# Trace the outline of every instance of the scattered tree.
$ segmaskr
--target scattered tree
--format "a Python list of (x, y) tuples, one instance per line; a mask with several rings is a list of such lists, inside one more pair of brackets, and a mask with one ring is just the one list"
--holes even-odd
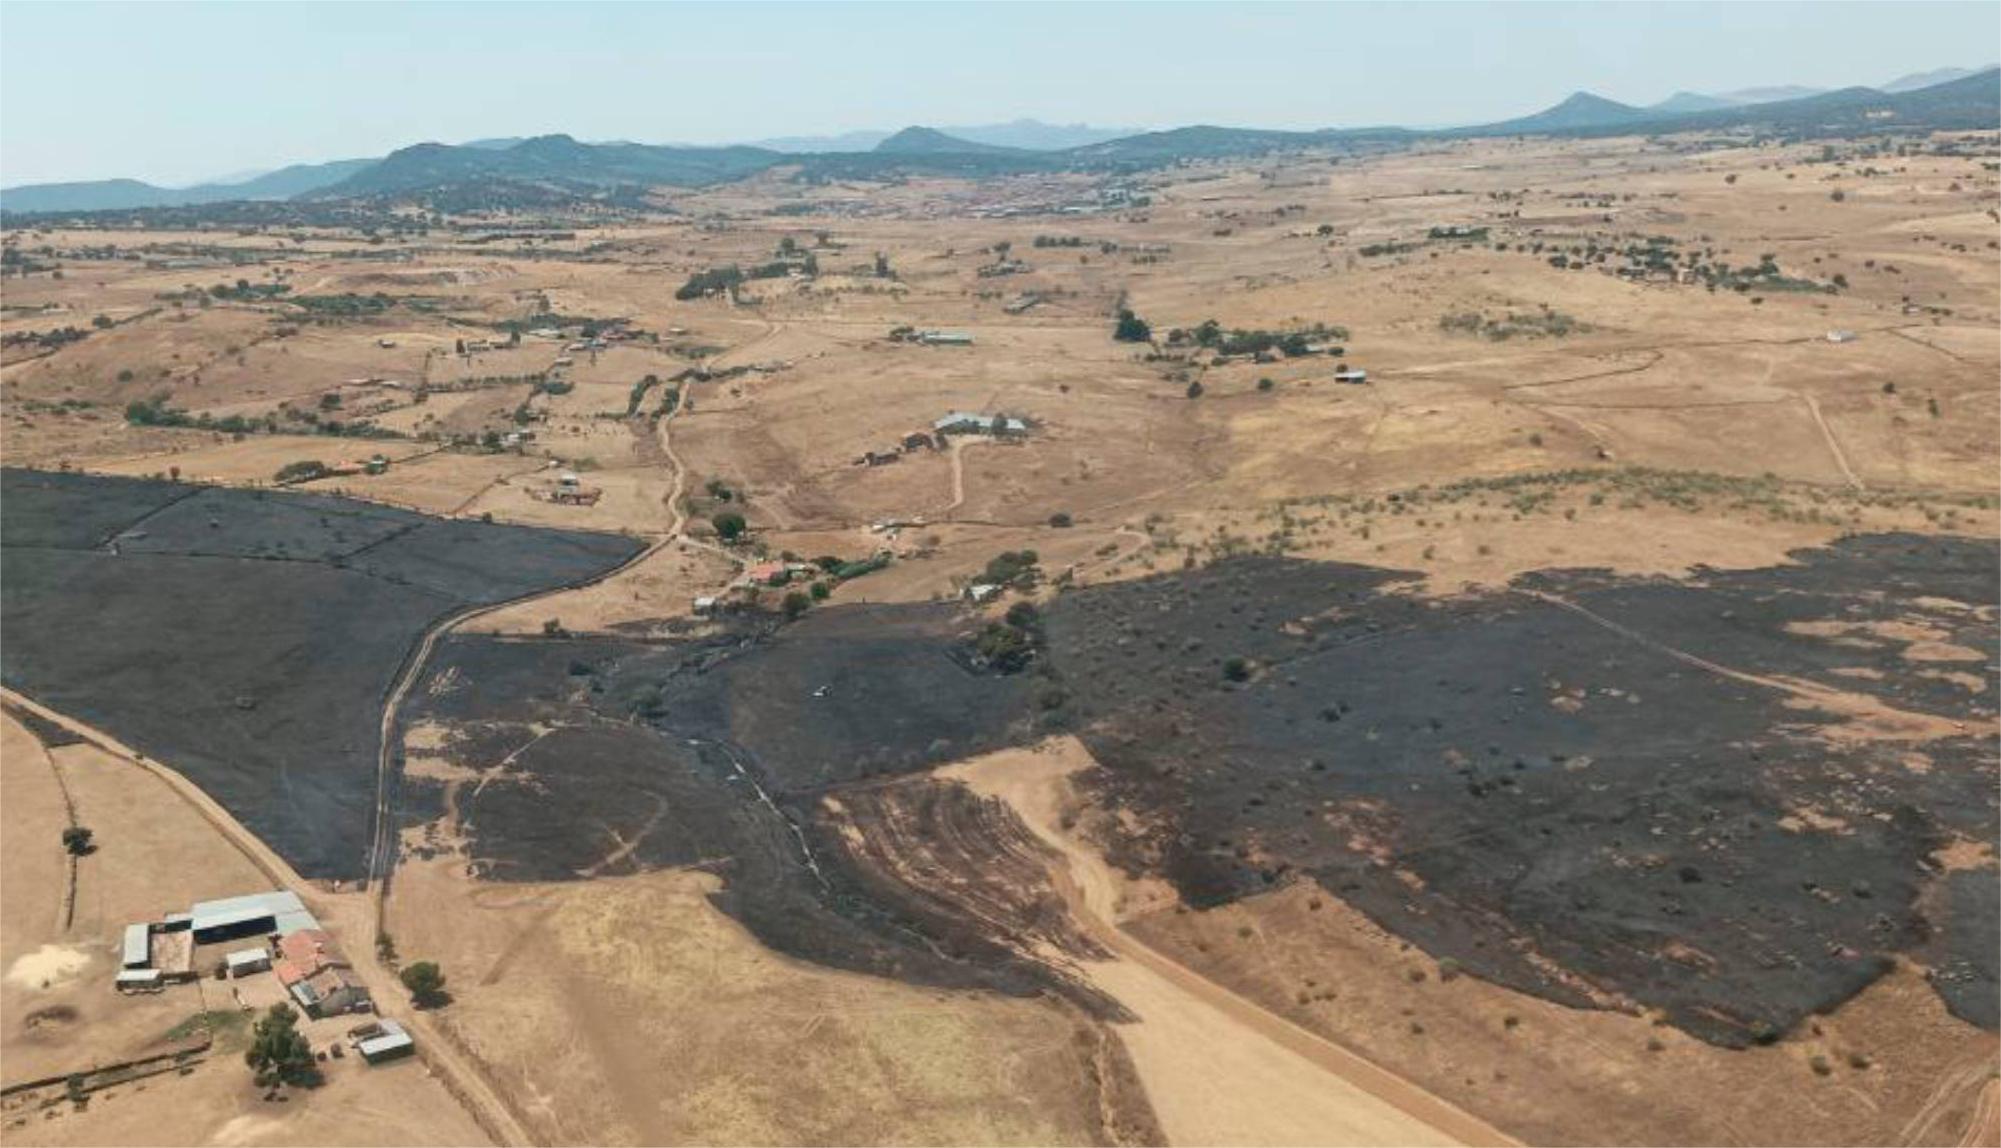
[(788, 620), (795, 620), (805, 613), (812, 606), (812, 599), (807, 593), (796, 590), (788, 592), (783, 599), (781, 605), (782, 610)]
[(1126, 342), (1148, 342), (1151, 338), (1151, 326), (1128, 308), (1121, 308), (1118, 313), (1114, 334), (1115, 340)]
[(434, 961), (418, 961), (402, 969), (399, 976), (405, 988), (411, 992), (413, 1001), (418, 1008), (433, 1008), (448, 1003), (451, 998), (445, 991), (446, 978)]
[(62, 843), (69, 854), (76, 857), (84, 856), (94, 851), (93, 830), (82, 826), (71, 826), (64, 829), (61, 835)]
[(747, 522), (741, 514), (733, 512), (723, 512), (712, 516), (711, 523), (720, 539), (726, 542), (735, 542), (747, 529)]

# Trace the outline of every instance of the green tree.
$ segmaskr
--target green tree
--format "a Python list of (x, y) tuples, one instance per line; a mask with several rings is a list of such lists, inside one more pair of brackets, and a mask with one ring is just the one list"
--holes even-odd
[(1121, 308), (1118, 313), (1114, 334), (1115, 340), (1126, 342), (1149, 342), (1151, 337), (1150, 325), (1128, 308)]
[(796, 590), (792, 590), (785, 595), (782, 601), (782, 611), (788, 619), (795, 620), (806, 612), (812, 606), (812, 599), (807, 593)]
[(733, 512), (723, 512), (712, 516), (711, 523), (718, 535), (724, 542), (733, 542), (743, 534), (747, 527), (746, 521), (741, 514)]
[(279, 1084), (307, 1084), (317, 1082), (317, 1072), (309, 1042), (296, 1030), (297, 1014), (289, 1005), (281, 1002), (272, 1006), (263, 1019), (256, 1022), (250, 1047), (245, 1051), (245, 1058), (259, 1087), (269, 1087)]
[(828, 584), (824, 581), (815, 581), (810, 585), (809, 590), (812, 599), (816, 601), (824, 601), (830, 596), (831, 590)]
[(446, 1003), (451, 999), (445, 992), (446, 978), (434, 961), (417, 961), (403, 968), (398, 976), (405, 987), (411, 992), (413, 1001), (419, 1008), (434, 1008)]
[(85, 856), (94, 850), (93, 831), (86, 827), (78, 826), (69, 826), (62, 831), (61, 839), (66, 851), (73, 856)]
[(1248, 680), (1250, 676), (1250, 667), (1245, 658), (1233, 656), (1225, 660), (1222, 666), (1222, 674), (1225, 679), (1232, 682), (1243, 682)]

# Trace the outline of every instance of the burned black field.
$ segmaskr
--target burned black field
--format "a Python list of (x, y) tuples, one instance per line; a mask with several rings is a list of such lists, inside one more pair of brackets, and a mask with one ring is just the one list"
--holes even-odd
[(639, 544), (624, 537), (450, 521), (336, 498), (9, 469), (0, 473), (0, 622), (6, 633), (0, 673), (8, 686), (95, 725), (186, 773), (309, 877), (348, 878), (362, 874), (372, 826), (381, 706), (405, 658), (426, 626), (451, 612), (589, 578), (636, 554)]
[[(1122, 865), (1166, 876), (1195, 907), (1229, 902), (1295, 879), (1313, 878), (1404, 938), (1483, 977), (1576, 1006), (1634, 1003), (1720, 1045), (1763, 1040), (1851, 996), (1903, 956), (1923, 962), (1953, 1012), (1994, 1028), (1996, 921), (1993, 865), (1949, 874), (1934, 853), (1996, 836), (1996, 552), (1974, 541), (1885, 536), (1849, 539), (1777, 568), (1666, 579), (1548, 571), (1499, 593), (1444, 600), (1416, 597), (1394, 571), (1263, 558), (1061, 594), (1042, 610), (1037, 658), (1022, 675), (980, 671), (965, 654), (972, 621), (946, 606), (823, 608), (790, 627), (663, 642), (452, 638), (403, 717), (444, 724), (451, 760), (493, 778), (457, 806), (476, 872), (496, 881), (568, 879), (672, 865), (705, 865), (726, 877), (723, 905), (773, 947), (811, 959), (933, 983), (1078, 990), (1022, 958), (1006, 934), (1034, 932), (1032, 903), (1017, 928), (961, 913), (885, 873), (868, 819), (894, 803), (877, 798), (934, 765), (1064, 730), (1081, 736), (1101, 765), (1084, 779), (1094, 799), (1145, 828), (1107, 846)], [(997, 830), (954, 803), (922, 798), (903, 842)], [(406, 819), (437, 816), (431, 784), (409, 781)], [(979, 888), (978, 863), (955, 843), (966, 881)]]

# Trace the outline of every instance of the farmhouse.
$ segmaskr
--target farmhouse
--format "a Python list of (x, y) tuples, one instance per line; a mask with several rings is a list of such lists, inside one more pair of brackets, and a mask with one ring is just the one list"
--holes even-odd
[(279, 940), (280, 957), (273, 966), (281, 982), (309, 1016), (320, 1017), (370, 1009), (372, 1005), (367, 989), (352, 974), (350, 964), (330, 936), (315, 926), (288, 933)]

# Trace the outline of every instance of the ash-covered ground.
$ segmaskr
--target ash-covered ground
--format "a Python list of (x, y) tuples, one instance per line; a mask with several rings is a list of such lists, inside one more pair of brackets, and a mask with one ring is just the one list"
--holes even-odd
[[(1401, 936), (1475, 974), (1569, 1004), (1657, 1007), (1684, 1030), (1725, 1045), (1763, 1039), (1856, 993), (1900, 954), (1922, 961), (1957, 1014), (1993, 1027), (1996, 932), (1992, 866), (1948, 875), (1934, 855), (1955, 841), (1992, 841), (1996, 832), (1996, 553), (1981, 543), (1899, 536), (1849, 539), (1777, 568), (1669, 579), (1548, 571), (1501, 592), (1442, 600), (1419, 597), (1396, 571), (1261, 558), (1061, 594), (1043, 610), (1033, 668), (1015, 676), (979, 670), (966, 651), (975, 621), (947, 606), (829, 607), (781, 629), (670, 643), (453, 638), (406, 718), (444, 721), (459, 764), (512, 772), (460, 807), (477, 870), (494, 879), (557, 879), (663, 865), (709, 864), (728, 878), (725, 906), (778, 949), (852, 968), (1026, 992), (1039, 982), (1008, 936), (1040, 928), (1033, 897), (1004, 912), (962, 913), (883, 875), (870, 821), (890, 817), (874, 795), (900, 775), (1065, 728), (1080, 734), (1100, 762), (1085, 786), (1144, 829), (1110, 845), (1123, 865), (1168, 877), (1194, 906), (1221, 904), (1303, 876), (1319, 881)], [(927, 834), (954, 840), (935, 853), (980, 880), (966, 839), (1000, 832), (992, 818), (942, 802), (902, 801), (932, 811), (894, 829), (909, 854)]]
[(349, 878), (362, 874), (372, 825), (381, 709), (393, 679), (422, 630), (444, 614), (588, 578), (627, 559), (640, 544), (620, 536), (449, 521), (354, 501), (306, 494), (198, 487), (178, 483), (8, 469), (0, 473), (0, 625), (6, 632), (0, 674), (8, 686), (96, 726), (187, 774), (309, 877)]

